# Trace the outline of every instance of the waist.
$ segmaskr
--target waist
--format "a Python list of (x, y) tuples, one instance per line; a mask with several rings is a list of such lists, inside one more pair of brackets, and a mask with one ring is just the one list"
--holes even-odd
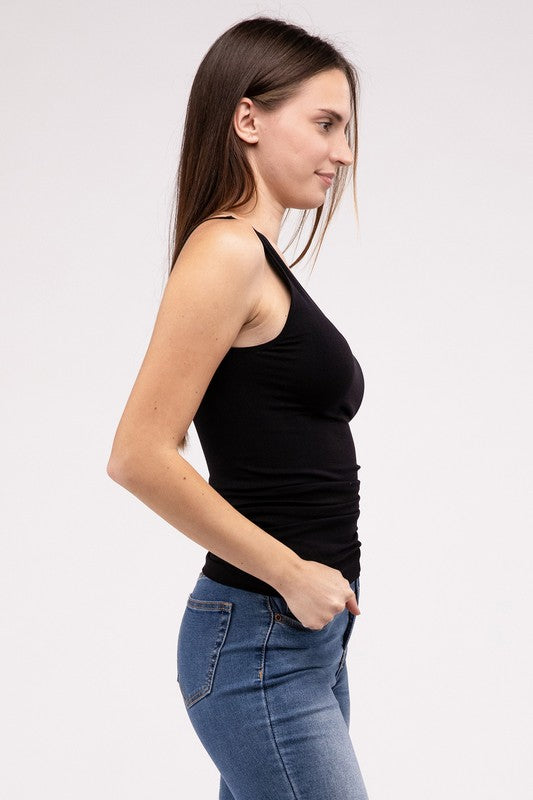
[[(234, 507), (255, 524), (285, 544), (303, 559), (318, 561), (340, 570), (350, 582), (359, 575), (360, 542), (358, 538), (359, 496), (359, 479), (344, 481), (313, 481), (286, 483), (272, 482), (254, 486), (238, 485), (219, 485), (210, 479), (210, 483)], [(277, 594), (276, 590), (218, 557), (209, 551), (204, 564), (204, 574), (220, 582), (266, 594)]]
[(329, 516), (337, 510), (342, 514), (358, 508), (359, 494), (360, 481), (355, 477), (350, 480), (308, 480), (295, 482), (290, 479), (281, 482), (277, 479), (269, 479), (266, 475), (262, 475), (259, 481), (252, 476), (229, 482), (220, 480), (210, 475), (209, 484), (229, 502), (242, 508), (262, 508), (282, 511), (284, 515), (293, 512), (298, 516), (298, 510), (303, 508), (318, 517)]

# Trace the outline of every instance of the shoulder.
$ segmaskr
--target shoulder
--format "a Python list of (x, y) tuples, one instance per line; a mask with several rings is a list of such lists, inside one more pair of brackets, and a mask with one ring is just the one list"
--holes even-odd
[(265, 269), (264, 247), (251, 225), (243, 220), (229, 219), (208, 219), (199, 224), (187, 238), (170, 273), (165, 291), (172, 305), (181, 302), (186, 298), (191, 308), (205, 307), (207, 301), (212, 307), (220, 306), (228, 315), (234, 314), (240, 318), (244, 314), (241, 325), (255, 317), (262, 298)]
[(216, 265), (221, 265), (244, 276), (253, 277), (258, 275), (264, 262), (264, 246), (251, 225), (245, 220), (212, 218), (202, 221), (187, 238), (177, 262), (191, 259), (195, 261), (199, 260), (205, 265), (212, 265), (216, 270)]

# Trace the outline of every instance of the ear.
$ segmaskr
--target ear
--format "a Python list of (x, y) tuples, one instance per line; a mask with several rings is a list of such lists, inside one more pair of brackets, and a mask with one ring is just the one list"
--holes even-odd
[(252, 100), (244, 96), (237, 105), (233, 118), (233, 126), (238, 136), (247, 143), (252, 144), (256, 143), (259, 137), (258, 132), (256, 108)]

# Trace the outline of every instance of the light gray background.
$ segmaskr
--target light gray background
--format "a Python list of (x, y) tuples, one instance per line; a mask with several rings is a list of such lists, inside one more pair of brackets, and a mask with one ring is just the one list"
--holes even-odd
[[(176, 685), (176, 636), (184, 605), (206, 552), (159, 517), (105, 474), (113, 436), (148, 343), (166, 275), (167, 227), (182, 124), (190, 85), (200, 60), (216, 37), (238, 20), (263, 11), (332, 37), (361, 70), (359, 189), (360, 226), (357, 231), (348, 190), (313, 272), (298, 266), (295, 274), (349, 341), (366, 375), (365, 397), (352, 425), (361, 477), (361, 606), (348, 657), (352, 702), (351, 734), (371, 800), (520, 800), (533, 796), (530, 759), (532, 735), (531, 582), (531, 268), (531, 6), (525, 2), (319, 2), (187, 4), (186, 17), (177, 2), (34, 2), (1, 4), (2, 152), (1, 208), (3, 279), (0, 307), (3, 332), (1, 606), (2, 615), (1, 794), (10, 800), (217, 798), (218, 774), (190, 725)], [(189, 459), (206, 478), (207, 472), (194, 430)]]

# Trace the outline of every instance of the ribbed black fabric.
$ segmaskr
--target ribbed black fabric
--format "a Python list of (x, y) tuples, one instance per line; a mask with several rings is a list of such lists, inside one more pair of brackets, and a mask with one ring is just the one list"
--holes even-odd
[[(194, 418), (194, 422), (209, 470), (209, 482), (225, 499), (245, 516), (305, 559), (317, 561), (338, 569), (350, 583), (360, 574), (360, 544), (357, 531), (359, 512), (359, 467), (349, 423), (361, 405), (364, 391), (364, 381), (362, 371), (345, 338), (317, 306), (265, 236), (256, 229), (269, 263), (284, 279), (291, 292), (291, 307), (283, 329), (274, 339), (259, 345), (230, 348), (216, 370)], [(275, 588), (208, 551), (202, 572), (217, 582), (263, 594), (278, 595)]]

